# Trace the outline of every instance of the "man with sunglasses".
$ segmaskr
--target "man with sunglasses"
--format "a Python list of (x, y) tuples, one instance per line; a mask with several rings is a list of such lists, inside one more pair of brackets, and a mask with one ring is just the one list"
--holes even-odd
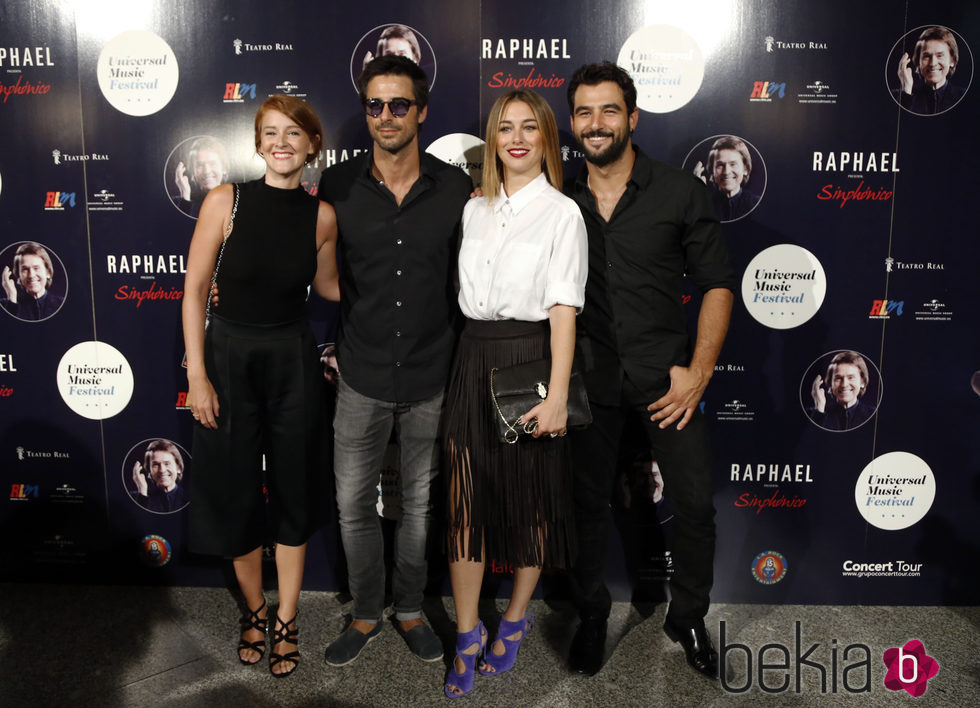
[(456, 300), (453, 280), (461, 214), (473, 186), (464, 172), (420, 151), (418, 135), (427, 114), (428, 80), (423, 70), (405, 56), (380, 56), (367, 64), (356, 84), (374, 145), (367, 154), (325, 170), (317, 195), (334, 207), (338, 219), (341, 280), (341, 319), (337, 345), (338, 395), (334, 425), (335, 443), (334, 465), (341, 534), (348, 566), (350, 590), (354, 600), (351, 625), (326, 649), (326, 662), (337, 667), (350, 663), (381, 630), (385, 598), (385, 569), (382, 533), (377, 512), (378, 485), (384, 453), (394, 428), (400, 448), (401, 516), (396, 527), (392, 589), (396, 626), (413, 652), (424, 661), (439, 661), (443, 654), (441, 642), (423, 620), (421, 608), (427, 576), (426, 541), (430, 513), (429, 490), (439, 470), (438, 427), (455, 338)]

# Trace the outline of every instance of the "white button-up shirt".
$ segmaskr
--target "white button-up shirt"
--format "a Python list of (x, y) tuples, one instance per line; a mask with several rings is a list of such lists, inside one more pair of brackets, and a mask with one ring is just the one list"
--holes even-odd
[(555, 304), (573, 306), (579, 313), (583, 307), (588, 264), (586, 227), (577, 204), (550, 185), (543, 173), (509, 197), (502, 192), (491, 202), (485, 197), (471, 199), (464, 208), (462, 224), (463, 234), (459, 258), (459, 304), (464, 315), (470, 319), (539, 321), (548, 319), (548, 310)]

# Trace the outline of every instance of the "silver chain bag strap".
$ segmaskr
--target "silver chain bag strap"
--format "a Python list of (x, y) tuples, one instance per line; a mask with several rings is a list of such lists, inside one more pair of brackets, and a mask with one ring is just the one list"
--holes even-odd
[(233, 206), (230, 219), (227, 227), (225, 231), (223, 240), (219, 249), (206, 300), (206, 308), (205, 327), (206, 329), (210, 321), (211, 306), (214, 286), (215, 286), (225, 246), (234, 226), (234, 222), (239, 202), (239, 184), (233, 184), (234, 196)]

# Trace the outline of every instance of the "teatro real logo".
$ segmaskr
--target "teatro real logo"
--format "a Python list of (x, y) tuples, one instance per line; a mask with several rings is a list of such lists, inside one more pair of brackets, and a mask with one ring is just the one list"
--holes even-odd
[(293, 47), (292, 43), (270, 43), (272, 44), (262, 43), (263, 44), (245, 42), (237, 37), (232, 43), (235, 55), (242, 55), (243, 53), (281, 51), (293, 51)]
[(69, 460), (71, 455), (67, 452), (53, 450), (33, 450), (27, 449), (19, 445), (16, 449), (18, 460), (52, 459)]
[(812, 50), (828, 50), (828, 42), (810, 41), (787, 41), (777, 40), (771, 35), (764, 38), (765, 49), (767, 53), (774, 53), (775, 51), (790, 50), (794, 50), (798, 51), (803, 50), (807, 51)]
[(72, 154), (62, 153), (59, 148), (54, 148), (51, 153), (55, 165), (60, 165), (66, 163), (92, 161), (108, 161), (110, 157), (106, 154), (93, 153), (89, 154)]
[(936, 271), (940, 271), (944, 270), (944, 263), (920, 262), (907, 262), (899, 261), (891, 257), (886, 257), (885, 262), (886, 272), (890, 273), (898, 271), (921, 271), (925, 270)]

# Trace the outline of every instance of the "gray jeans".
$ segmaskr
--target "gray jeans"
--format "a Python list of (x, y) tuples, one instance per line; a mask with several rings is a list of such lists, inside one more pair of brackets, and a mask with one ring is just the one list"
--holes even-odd
[(439, 424), (444, 392), (423, 401), (404, 403), (382, 401), (360, 395), (341, 379), (338, 386), (338, 396), (334, 425), (335, 441), (334, 464), (341, 535), (348, 566), (350, 590), (354, 600), (353, 619), (374, 622), (380, 621), (384, 608), (385, 574), (383, 539), (377, 508), (379, 482), (383, 456), (394, 425), (400, 448), (400, 474), (402, 515), (396, 526), (392, 588), (396, 619), (407, 620), (421, 617), (423, 593), (427, 578), (426, 541), (430, 517), (430, 488), (439, 470)]

